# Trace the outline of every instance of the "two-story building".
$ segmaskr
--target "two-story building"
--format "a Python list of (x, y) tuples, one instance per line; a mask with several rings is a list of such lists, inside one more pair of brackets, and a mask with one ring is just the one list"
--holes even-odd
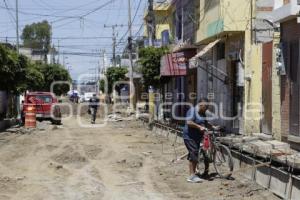
[[(299, 148), (300, 138), (300, 69), (300, 43), (300, 2), (296, 0), (276, 0), (276, 8), (273, 12), (273, 18), (275, 22), (280, 24), (280, 41), (279, 46), (282, 52), (283, 63), (275, 66), (277, 68), (280, 75), (280, 98), (281, 120), (281, 137), (277, 138), (284, 141), (288, 141), (294, 146)], [(280, 56), (277, 52), (277, 60), (280, 64)]]
[[(161, 46), (168, 46), (173, 39), (172, 36), (174, 35), (173, 18), (172, 16), (173, 8), (170, 0), (166, 0), (168, 1), (159, 2), (161, 1), (155, 1), (153, 5), (153, 9), (152, 13), (147, 10), (144, 16), (144, 22), (145, 24), (144, 35), (147, 39), (145, 43), (146, 46), (150, 45), (150, 40), (153, 39), (153, 45), (158, 47)], [(153, 34), (155, 38), (151, 38), (151, 34)]]
[[(257, 33), (262, 29), (258, 30), (258, 22), (259, 14), (265, 17), (262, 13), (267, 13), (272, 12), (273, 4), (266, 0), (255, 1), (243, 0), (205, 0), (198, 1), (196, 15), (198, 19), (198, 25), (195, 38), (195, 43), (200, 46), (198, 54), (190, 60), (190, 66), (198, 69), (198, 82), (197, 87), (198, 98), (203, 97), (208, 97), (211, 101), (215, 103), (214, 110), (216, 121), (220, 124), (226, 126), (228, 130), (235, 132), (248, 134), (261, 132), (261, 125), (263, 116), (262, 93), (262, 64), (263, 48), (262, 41), (258, 41)], [(271, 8), (268, 8), (269, 4)]]

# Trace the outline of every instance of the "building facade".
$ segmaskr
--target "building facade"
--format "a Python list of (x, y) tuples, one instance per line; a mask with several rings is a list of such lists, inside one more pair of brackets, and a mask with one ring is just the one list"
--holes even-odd
[[(161, 46), (168, 46), (173, 39), (172, 37), (174, 34), (173, 19), (172, 15), (173, 9), (173, 7), (170, 0), (167, 1), (159, 2), (154, 2), (153, 6), (153, 10), (152, 12), (148, 10), (145, 12), (144, 21), (145, 24), (144, 35), (147, 39), (148, 38), (145, 42), (145, 46), (147, 46), (151, 45), (151, 39), (153, 39), (153, 45), (158, 47)], [(154, 38), (151, 38), (152, 33), (154, 36)]]
[(271, 41), (274, 33), (262, 30), (261, 26), (265, 27), (264, 19), (273, 9), (273, 1), (263, 0), (259, 1), (237, 0), (205, 0), (198, 3), (196, 14), (199, 21), (196, 33), (196, 45), (200, 46), (198, 55), (193, 58), (191, 66), (197, 68), (198, 72), (198, 98), (203, 97), (209, 97), (214, 104), (214, 113), (216, 118), (216, 122), (227, 127), (229, 131), (247, 134), (257, 133), (262, 131), (264, 105), (262, 103), (263, 93), (262, 89), (263, 55), (263, 45), (266, 41), (262, 38), (268, 37)]
[(291, 143), (294, 147), (299, 149), (300, 137), (300, 79), (299, 66), (300, 62), (299, 57), (300, 47), (299, 43), (300, 39), (300, 23), (299, 25), (300, 2), (296, 0), (286, 0), (282, 1), (277, 1), (277, 8), (273, 11), (274, 22), (279, 23), (280, 25), (280, 41), (279, 46), (282, 53), (283, 63), (280, 62), (280, 54), (277, 53), (277, 65), (274, 66), (280, 75), (280, 91), (281, 125), (281, 135), (277, 138)]

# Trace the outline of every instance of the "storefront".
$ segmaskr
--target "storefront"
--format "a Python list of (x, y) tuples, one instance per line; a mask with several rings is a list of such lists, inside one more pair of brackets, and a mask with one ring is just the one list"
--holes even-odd
[(281, 23), (281, 34), (283, 51), (284, 63), (286, 71), (286, 75), (281, 77), (281, 91), (282, 129), (282, 135), (284, 140), (287, 140), (289, 136), (293, 136), (300, 137), (300, 116), (299, 118), (300, 111), (300, 107), (299, 105), (300, 101), (299, 97), (300, 93), (300, 84), (299, 55), (300, 25), (295, 17), (294, 19)]
[(204, 97), (209, 99), (213, 104), (210, 109), (214, 114), (214, 122), (226, 127), (229, 132), (239, 132), (242, 125), (241, 122), (243, 98), (244, 82), (243, 84), (244, 76), (244, 68), (240, 60), (241, 54), (243, 47), (243, 38), (242, 34), (237, 34), (226, 38), (216, 40), (204, 46), (201, 49), (197, 55), (190, 60), (190, 68), (196, 68), (198, 73), (197, 82), (197, 93), (198, 99)]
[[(196, 70), (189, 70), (188, 66), (190, 58), (194, 56), (197, 50), (193, 48), (168, 54), (162, 57), (161, 64), (161, 71), (162, 89), (161, 93), (162, 98), (162, 102), (165, 104), (164, 109), (164, 118), (169, 118), (174, 120), (179, 117), (184, 117), (189, 106), (184, 104), (190, 103), (194, 104), (196, 100), (195, 95), (197, 87), (196, 79), (197, 75)], [(172, 115), (172, 108), (174, 112)]]

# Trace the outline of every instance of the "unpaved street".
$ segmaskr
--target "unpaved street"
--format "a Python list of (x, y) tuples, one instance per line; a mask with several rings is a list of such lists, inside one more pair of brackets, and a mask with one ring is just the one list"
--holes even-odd
[[(235, 199), (276, 200), (277, 198), (267, 191), (236, 174), (234, 176), (235, 180), (221, 180), (217, 178), (200, 184), (191, 184), (186, 182), (187, 170), (187, 164), (186, 160), (172, 165), (171, 160), (176, 158), (170, 141), (153, 136), (150, 132), (144, 129), (139, 122), (114, 122), (103, 128), (80, 128), (76, 121), (73, 117), (71, 120), (65, 121), (63, 126), (57, 127), (44, 123), (39, 125), (39, 129), (33, 132), (20, 132), (15, 129), (0, 134), (0, 199), (7, 200), (11, 199), (22, 200), (58, 200), (62, 199), (75, 200), (83, 199), (87, 200), (114, 199), (122, 200), (161, 199), (203, 199), (208, 200)], [(185, 153), (183, 148), (178, 154)]]

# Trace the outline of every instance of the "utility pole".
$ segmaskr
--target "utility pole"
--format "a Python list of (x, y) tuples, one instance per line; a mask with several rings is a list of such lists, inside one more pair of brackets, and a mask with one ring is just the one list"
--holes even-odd
[(181, 4), (182, 8), (181, 6), (181, 31), (182, 29), (181, 34), (181, 39), (183, 44), (184, 40), (184, 11), (183, 4)]
[(109, 25), (104, 25), (104, 28), (112, 28), (113, 34), (112, 32), (113, 36), (112, 38), (113, 40), (113, 60), (112, 58), (113, 62), (113, 66), (116, 66), (116, 30), (115, 32), (116, 27), (121, 27), (125, 26), (121, 24), (122, 25), (119, 25), (115, 24), (117, 25), (107, 26)]
[(58, 48), (57, 52), (58, 56), (57, 60), (57, 64), (60, 64), (60, 40), (58, 40), (58, 43), (57, 50)]
[(130, 78), (130, 91), (129, 95), (131, 98), (130, 99), (130, 106), (133, 106), (134, 104), (134, 97), (131, 97), (134, 93), (133, 88), (132, 86), (134, 85), (133, 76), (133, 67), (132, 50), (132, 29), (131, 12), (131, 0), (128, 0), (128, 28), (129, 32), (128, 43), (129, 54), (130, 66), (129, 70)]
[(104, 75), (106, 72), (105, 59), (105, 54), (106, 52), (104, 48), (102, 51), (102, 71)]
[(19, 53), (19, 9), (18, 0), (16, 0), (16, 31), (17, 43), (16, 45), (18, 55)]
[(53, 31), (52, 26), (53, 28), (53, 23), (51, 22), (51, 27), (50, 31), (51, 29), (50, 36), (50, 45), (52, 45), (52, 47), (50, 49), (50, 53), (51, 57), (50, 60), (50, 64), (55, 64), (55, 47), (53, 41)]
[(148, 0), (148, 12), (147, 23), (148, 31), (149, 43), (150, 46), (154, 46), (154, 42), (156, 33), (155, 32), (155, 18), (153, 5), (153, 3), (154, 5), (153, 0)]

